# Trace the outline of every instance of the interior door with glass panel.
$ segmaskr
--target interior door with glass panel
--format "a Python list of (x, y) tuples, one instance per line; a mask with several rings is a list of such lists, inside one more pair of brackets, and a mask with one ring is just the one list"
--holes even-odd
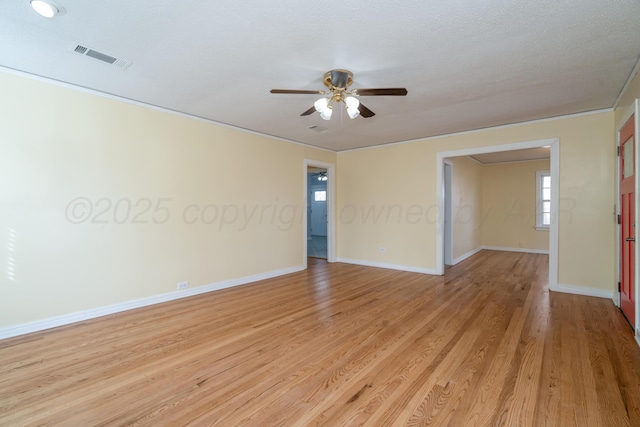
[(635, 326), (635, 243), (635, 231), (636, 227), (635, 220), (635, 140), (634, 117), (633, 115), (620, 131), (620, 234), (620, 296), (621, 310), (634, 328)]
[(322, 186), (312, 186), (311, 211), (311, 234), (314, 236), (327, 236), (327, 193), (326, 184)]

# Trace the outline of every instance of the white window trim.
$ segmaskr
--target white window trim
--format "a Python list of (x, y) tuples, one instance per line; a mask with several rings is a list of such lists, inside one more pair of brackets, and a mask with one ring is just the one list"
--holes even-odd
[[(544, 171), (536, 171), (536, 222), (535, 229), (539, 231), (549, 231), (550, 225), (546, 225), (542, 223), (543, 214), (542, 209), (542, 178), (545, 176), (552, 176), (549, 170)], [(553, 182), (551, 187), (553, 190)]]

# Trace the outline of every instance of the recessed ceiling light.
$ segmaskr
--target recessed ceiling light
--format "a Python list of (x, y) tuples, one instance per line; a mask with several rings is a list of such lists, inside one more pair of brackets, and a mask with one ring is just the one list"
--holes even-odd
[(30, 3), (33, 9), (39, 14), (44, 17), (48, 18), (52, 18), (58, 14), (61, 10), (59, 6), (49, 1), (37, 0), (31, 0)]

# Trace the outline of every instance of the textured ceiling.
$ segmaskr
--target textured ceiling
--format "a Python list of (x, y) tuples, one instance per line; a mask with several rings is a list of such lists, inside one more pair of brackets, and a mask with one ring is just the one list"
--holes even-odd
[[(612, 107), (640, 56), (640, 2), (635, 0), (474, 1), (470, 0), (406, 0), (393, 6), (387, 0), (366, 0), (307, 2), (288, 0), (266, 2), (182, 0), (115, 0), (105, 1), (57, 0), (67, 12), (49, 20), (33, 13), (27, 0), (5, 0), (0, 18), (0, 65), (6, 67), (270, 135), (334, 150), (356, 148)], [(317, 113), (307, 117), (298, 116), (311, 106), (317, 95), (270, 95), (270, 88), (321, 89), (323, 73), (334, 68), (350, 69), (354, 74), (353, 88), (407, 87), (407, 97), (361, 97), (361, 101), (376, 113), (375, 117), (350, 120), (344, 111), (336, 110), (331, 121), (323, 121)], [(75, 42), (133, 63), (124, 70), (68, 50)]]

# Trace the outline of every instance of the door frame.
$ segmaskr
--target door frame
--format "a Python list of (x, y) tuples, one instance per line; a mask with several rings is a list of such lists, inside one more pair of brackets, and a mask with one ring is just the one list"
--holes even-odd
[(549, 231), (549, 290), (558, 290), (558, 246), (559, 226), (558, 222), (559, 210), (559, 176), (560, 172), (559, 155), (559, 137), (549, 139), (519, 142), (490, 146), (486, 146), (438, 152), (436, 160), (436, 189), (437, 199), (436, 236), (436, 273), (440, 275), (444, 274), (443, 240), (444, 234), (444, 160), (449, 157), (465, 156), (522, 149), (550, 146), (550, 170), (552, 183), (551, 194), (551, 225)]
[[(638, 224), (639, 214), (638, 209), (639, 201), (637, 196), (638, 188), (640, 188), (640, 177), (638, 176), (640, 161), (639, 145), (638, 136), (640, 128), (640, 100), (636, 99), (621, 118), (616, 127), (616, 148), (620, 149), (620, 132), (622, 128), (634, 114), (635, 122), (634, 126), (635, 144), (634, 150), (635, 156), (635, 169), (634, 173), (635, 179), (636, 198), (635, 215), (635, 223)], [(634, 295), (636, 307), (635, 308), (635, 327), (634, 334), (636, 340), (640, 346), (640, 303), (639, 298), (640, 294), (639, 289), (640, 272), (637, 267), (640, 262), (640, 252), (636, 245), (635, 256)], [(621, 282), (621, 255), (620, 251), (621, 241), (621, 225), (616, 221), (616, 260), (617, 282)], [(616, 217), (621, 214), (620, 209), (620, 162), (619, 157), (616, 157), (616, 177), (615, 181), (616, 195)], [(620, 308), (620, 292), (617, 288), (614, 294), (614, 303)]]
[[(444, 203), (443, 218), (445, 219), (444, 223), (443, 240), (443, 253), (445, 265), (453, 265), (453, 228), (452, 195), (453, 165), (452, 161), (445, 159), (443, 167), (443, 177), (444, 181), (443, 185), (444, 199)], [(447, 168), (450, 173), (449, 177), (446, 176)], [(447, 241), (447, 233), (449, 240), (448, 245), (446, 245)], [(449, 188), (447, 190), (447, 183)]]
[(308, 159), (303, 159), (303, 194), (302, 198), (303, 202), (302, 229), (303, 251), (302, 256), (304, 269), (307, 269), (307, 251), (308, 217), (307, 213), (308, 209), (308, 168), (313, 167), (322, 168), (327, 170), (327, 182), (326, 180), (327, 193), (327, 262), (336, 262), (335, 247), (335, 164)]

